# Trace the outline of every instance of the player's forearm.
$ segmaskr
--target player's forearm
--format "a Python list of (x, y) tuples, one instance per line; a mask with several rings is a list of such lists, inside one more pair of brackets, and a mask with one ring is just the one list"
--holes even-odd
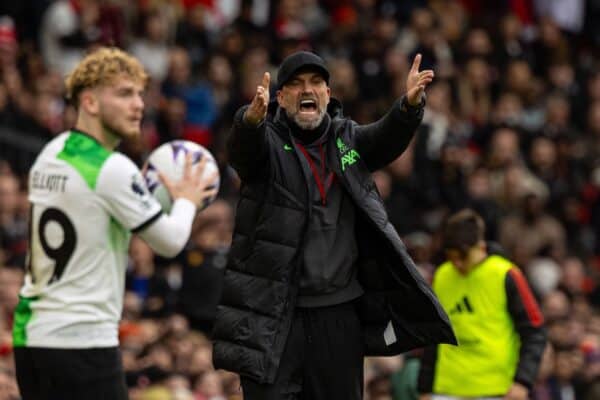
[(192, 225), (196, 211), (196, 207), (191, 201), (181, 198), (174, 201), (170, 215), (164, 214), (149, 226), (139, 233), (140, 237), (145, 240), (148, 244), (155, 252), (164, 257), (173, 257), (179, 253), (188, 241)]

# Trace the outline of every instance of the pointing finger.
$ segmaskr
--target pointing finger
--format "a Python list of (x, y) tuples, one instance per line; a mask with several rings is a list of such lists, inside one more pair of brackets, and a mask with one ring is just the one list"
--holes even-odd
[(420, 53), (416, 55), (413, 61), (413, 63), (411, 67), (411, 72), (418, 72), (420, 66), (421, 60), (421, 55)]
[(265, 72), (263, 76), (262, 83), (261, 85), (267, 90), (269, 89), (270, 83), (270, 74), (269, 72)]

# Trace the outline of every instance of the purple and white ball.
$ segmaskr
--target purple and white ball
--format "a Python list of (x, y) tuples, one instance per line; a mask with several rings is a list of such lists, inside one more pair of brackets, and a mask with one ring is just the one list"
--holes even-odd
[[(167, 190), (161, 182), (158, 176), (158, 170), (168, 178), (174, 181), (180, 180), (182, 178), (185, 161), (187, 154), (192, 154), (192, 161), (194, 166), (204, 157), (208, 158), (204, 171), (204, 176), (210, 176), (217, 170), (217, 175), (211, 187), (218, 188), (220, 184), (220, 177), (218, 173), (218, 166), (212, 154), (204, 147), (194, 142), (182, 140), (175, 140), (166, 143), (153, 150), (147, 160), (147, 168), (144, 174), (145, 179), (149, 190), (162, 206), (164, 212), (169, 213), (171, 209), (173, 200)], [(217, 196), (215, 195), (204, 202), (199, 211), (207, 207)]]

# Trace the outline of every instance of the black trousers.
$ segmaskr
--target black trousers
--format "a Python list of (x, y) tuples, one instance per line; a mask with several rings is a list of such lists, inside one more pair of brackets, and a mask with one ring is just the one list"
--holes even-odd
[(59, 349), (16, 347), (15, 352), (15, 360), (18, 385), (23, 400), (126, 400), (128, 396), (118, 348), (70, 349)]
[(361, 400), (363, 392), (363, 360), (364, 354), (361, 327), (353, 302), (338, 305), (318, 308), (297, 308), (295, 314), (274, 384), (259, 384), (248, 378), (242, 377), (241, 382), (245, 400)]

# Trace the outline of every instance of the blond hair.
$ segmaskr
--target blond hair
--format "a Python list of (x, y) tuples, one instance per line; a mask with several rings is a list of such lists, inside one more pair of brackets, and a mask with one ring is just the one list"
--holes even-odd
[(148, 76), (140, 62), (134, 57), (124, 51), (114, 47), (101, 47), (86, 56), (65, 79), (66, 97), (77, 107), (79, 101), (78, 97), (81, 91), (88, 88), (92, 88), (111, 83), (120, 75), (125, 75), (130, 78), (145, 85), (148, 79)]

